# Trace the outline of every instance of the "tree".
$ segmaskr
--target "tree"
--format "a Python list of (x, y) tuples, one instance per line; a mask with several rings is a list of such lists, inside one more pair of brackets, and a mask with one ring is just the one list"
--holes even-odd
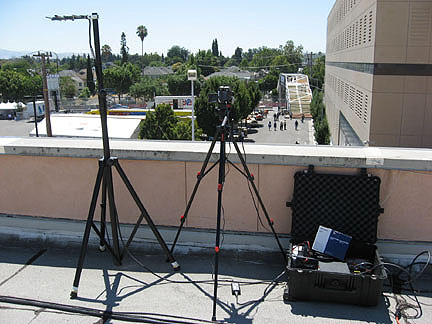
[(168, 50), (166, 60), (165, 58), (167, 64), (171, 65), (178, 62), (185, 63), (187, 60), (190, 53), (187, 49), (184, 48), (177, 45), (174, 45)]
[(24, 83), (25, 95), (28, 96), (36, 96), (42, 94), (43, 90), (42, 82), (42, 78), (40, 75), (36, 74), (34, 75), (30, 75), (26, 77), (25, 76)]
[(128, 59), (128, 53), (129, 49), (126, 43), (126, 36), (124, 32), (122, 32), (121, 37), (121, 56), (122, 54), (121, 64), (123, 64), (127, 63)]
[(72, 98), (76, 95), (77, 91), (77, 89), (74, 82), (71, 77), (67, 76), (63, 76), (65, 77), (60, 77), (60, 92), (62, 95), (63, 96), (67, 98)]
[(199, 50), (195, 57), (195, 59), (196, 65), (200, 66), (200, 71), (204, 76), (208, 76), (216, 71), (215, 67), (218, 63), (218, 59), (214, 56), (210, 50), (205, 51), (203, 50)]
[(122, 94), (128, 93), (131, 86), (139, 80), (140, 76), (140, 72), (138, 68), (134, 65), (130, 63), (127, 63), (120, 66), (115, 66), (111, 68), (106, 69), (103, 71), (104, 85), (106, 88), (110, 88), (114, 89), (117, 93), (120, 99)]
[(31, 68), (32, 67), (29, 61), (25, 59), (21, 58), (17, 59), (10, 59), (5, 62), (1, 64), (1, 70), (13, 70), (21, 73), (28, 74), (28, 72)]
[(214, 39), (212, 43), (212, 55), (217, 57), (219, 56), (219, 52), (217, 39)]
[(190, 81), (188, 81), (186, 76), (182, 75), (178, 75), (176, 74), (174, 75), (170, 75), (168, 78), (167, 82), (169, 93), (172, 95), (190, 95), (191, 92)]
[(280, 46), (280, 50), (282, 51), (282, 54), (286, 56), (290, 64), (296, 65), (297, 68), (302, 64), (303, 60), (303, 47), (300, 45), (296, 47), (293, 41), (289, 39), (284, 46)]
[[(176, 73), (167, 77), (167, 84), (170, 95), (191, 95), (191, 83), (187, 77), (187, 71), (190, 69), (195, 69), (195, 66), (188, 64), (181, 64), (176, 67)], [(194, 93), (198, 95), (202, 84), (198, 80), (198, 82), (194, 82)], [(174, 71), (174, 65), (173, 68)]]
[(106, 44), (102, 46), (101, 50), (102, 58), (104, 61), (108, 61), (111, 58), (112, 54), (112, 50), (110, 46)]
[(330, 144), (330, 132), (325, 110), (325, 106), (323, 102), (323, 92), (318, 90), (313, 90), (313, 96), (310, 108), (314, 123), (315, 134), (315, 138), (318, 144), (326, 144), (326, 145)]
[[(191, 140), (192, 136), (192, 128), (191, 121), (189, 120), (179, 120), (175, 126), (174, 129), (175, 134), (175, 138), (178, 140)], [(201, 139), (200, 138), (202, 134), (202, 130), (200, 129), (195, 120), (195, 140)]]
[(306, 66), (304, 69), (304, 73), (308, 75), (310, 84), (312, 88), (317, 89), (319, 90), (323, 88), (324, 81), (325, 75), (325, 55), (320, 56), (314, 60), (312, 67), (312, 71), (310, 71), (310, 67)]
[(151, 99), (155, 95), (169, 95), (169, 93), (166, 85), (162, 83), (162, 79), (155, 79), (148, 77), (143, 77), (139, 82), (135, 83), (131, 86), (129, 91), (130, 95), (136, 98), (147, 98)]
[(74, 70), (75, 68), (75, 62), (76, 58), (74, 54), (73, 54), (70, 59), (69, 62), (69, 66), (71, 70)]
[(142, 45), (142, 57), (143, 55), (143, 41), (146, 36), (147, 38), (148, 33), (147, 28), (145, 26), (141, 25), (137, 27), (137, 31), (136, 32), (137, 36), (141, 39)]
[(275, 68), (277, 69), (279, 73), (295, 73), (298, 69), (298, 65), (291, 64), (290, 61), (287, 56), (281, 55), (277, 55), (279, 56), (274, 57), (270, 64)]
[(83, 88), (79, 95), (79, 98), (83, 98), (85, 99), (90, 97), (91, 96), (91, 92), (89, 88), (88, 87), (84, 87), (86, 88)]
[(249, 66), (258, 67), (264, 67), (271, 66), (272, 64), (272, 60), (277, 56), (281, 54), (281, 50), (276, 48), (259, 47), (253, 55), (253, 57), (249, 64)]
[(240, 62), (239, 67), (242, 68), (247, 68), (249, 65), (249, 63), (247, 59), (245, 58)]
[(162, 139), (171, 140), (176, 139), (176, 134), (174, 130), (178, 120), (169, 104), (161, 104), (156, 107), (155, 112), (151, 111), (147, 112), (146, 119), (140, 124), (139, 139)]
[(279, 73), (276, 69), (272, 68), (270, 71), (263, 79), (259, 80), (259, 87), (261, 91), (267, 92), (271, 91), (277, 87), (279, 77)]
[(238, 64), (240, 63), (242, 59), (242, 55), (243, 49), (239, 47), (238, 46), (235, 50), (234, 54), (232, 58), (238, 61), (237, 65)]
[(32, 95), (30, 96), (42, 94), (42, 78), (38, 75), (31, 75), (26, 72), (24, 73), (19, 72), (12, 70), (6, 69), (8, 70), (0, 70), (0, 92), (2, 95), (2, 101), (13, 101), (24, 100), (24, 96)]
[(93, 70), (92, 70), (90, 57), (88, 54), (87, 59), (87, 66), (86, 75), (87, 87), (92, 95), (96, 94), (95, 93), (95, 84), (93, 76)]

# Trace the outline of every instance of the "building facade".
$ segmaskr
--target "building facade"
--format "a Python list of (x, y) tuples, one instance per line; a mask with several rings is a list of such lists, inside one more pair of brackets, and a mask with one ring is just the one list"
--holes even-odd
[(337, 0), (328, 16), (327, 33), (325, 92), (325, 102), (333, 143), (337, 145), (359, 145), (413, 147), (432, 147), (432, 0)]

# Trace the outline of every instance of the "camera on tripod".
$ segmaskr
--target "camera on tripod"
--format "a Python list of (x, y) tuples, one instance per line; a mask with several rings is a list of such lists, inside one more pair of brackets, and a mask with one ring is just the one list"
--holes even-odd
[(208, 95), (209, 103), (217, 103), (217, 105), (215, 109), (218, 115), (223, 116), (229, 111), (231, 107), (234, 100), (233, 93), (230, 87), (228, 86), (220, 86), (217, 93), (211, 93)]

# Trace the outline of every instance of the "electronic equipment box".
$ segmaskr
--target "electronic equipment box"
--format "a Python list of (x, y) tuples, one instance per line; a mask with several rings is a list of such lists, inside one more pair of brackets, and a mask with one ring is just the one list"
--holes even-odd
[[(373, 306), (377, 304), (381, 295), (383, 284), (387, 277), (376, 247), (378, 217), (383, 211), (379, 204), (380, 177), (368, 175), (365, 169), (361, 169), (360, 175), (347, 175), (316, 173), (311, 165), (308, 170), (297, 172), (294, 177), (294, 189), (292, 201), (287, 202), (287, 206), (292, 208), (292, 223), (291, 234), (292, 238), (288, 252), (288, 281), (284, 296), (285, 301), (308, 300), (347, 303), (368, 306)], [(312, 245), (320, 225), (348, 235), (352, 238), (344, 259), (339, 260), (313, 250)]]

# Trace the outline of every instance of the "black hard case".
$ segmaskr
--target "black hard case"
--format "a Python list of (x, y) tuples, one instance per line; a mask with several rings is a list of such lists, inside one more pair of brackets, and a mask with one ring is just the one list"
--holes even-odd
[(310, 300), (345, 303), (372, 306), (376, 305), (381, 294), (383, 283), (387, 277), (383, 267), (378, 266), (381, 262), (376, 246), (378, 215), (384, 211), (379, 205), (380, 177), (367, 175), (366, 169), (361, 169), (361, 175), (319, 174), (315, 173), (311, 165), (308, 170), (297, 172), (294, 177), (294, 190), (292, 202), (287, 202), (287, 206), (292, 208), (292, 219), (291, 242), (288, 256), (294, 245), (304, 241), (309, 241), (311, 246), (320, 225), (327, 227), (352, 236), (352, 240), (346, 258), (358, 258), (370, 260), (376, 267), (372, 274), (352, 273), (346, 274), (296, 267), (291, 257), (288, 258), (288, 283), (283, 298), (288, 301), (301, 300)]

